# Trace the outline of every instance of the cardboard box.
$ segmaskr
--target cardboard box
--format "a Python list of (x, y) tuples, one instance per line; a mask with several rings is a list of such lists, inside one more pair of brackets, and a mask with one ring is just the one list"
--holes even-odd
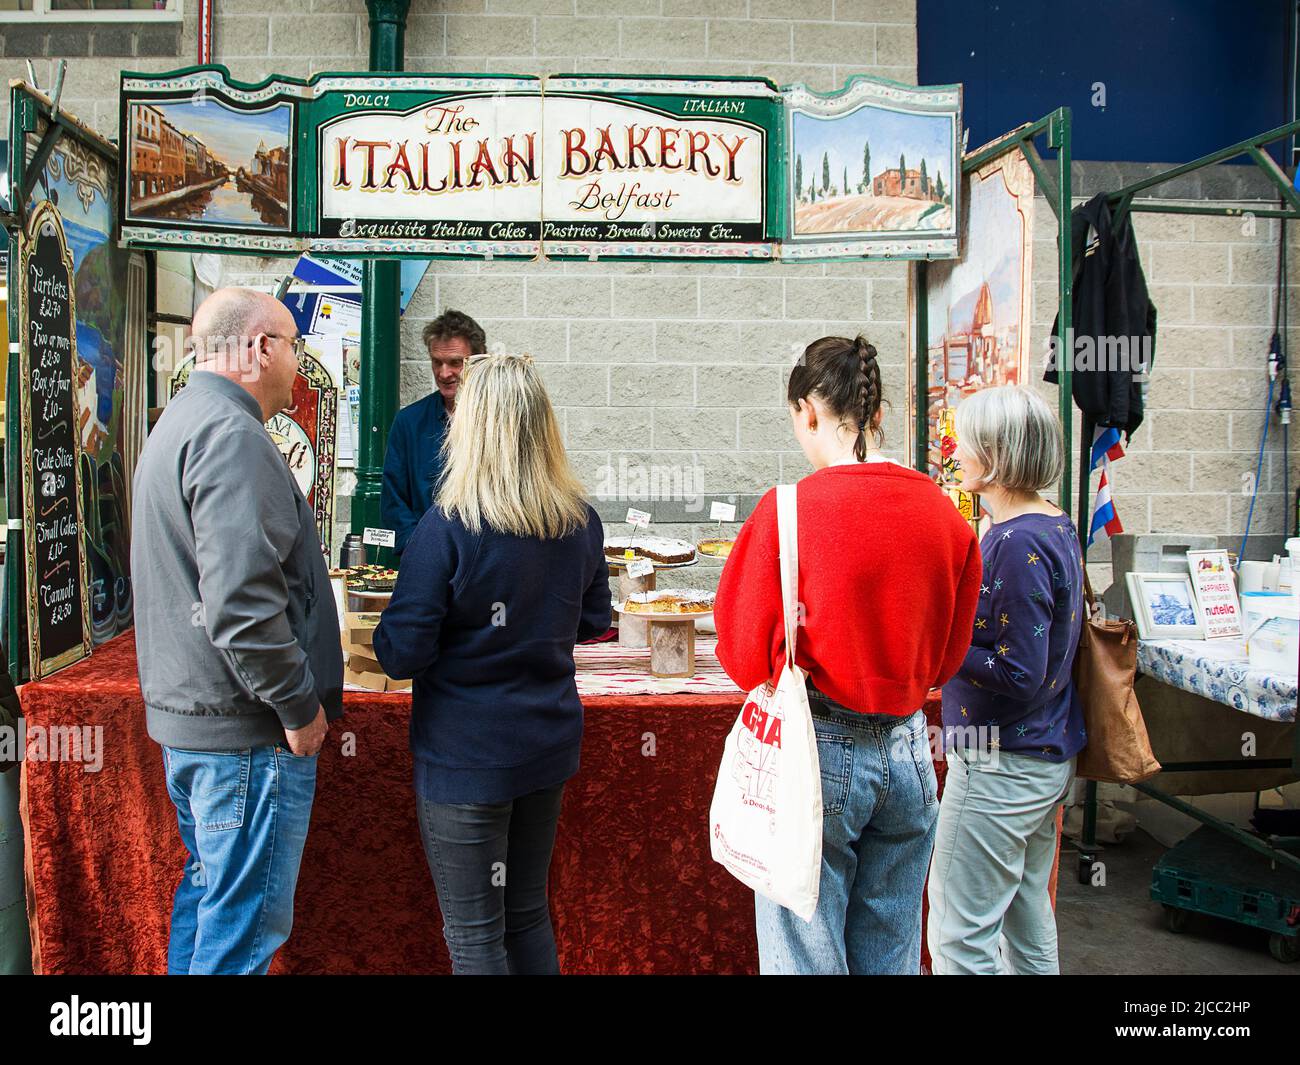
[(358, 654), (349, 654), (346, 659), (346, 668), (355, 673), (373, 673), (384, 674), (383, 666), (373, 656)]
[(347, 641), (357, 645), (372, 646), (374, 631), (379, 622), (380, 614), (376, 612), (367, 612), (361, 613), (349, 612), (345, 614), (344, 635)]
[(396, 680), (392, 678), (387, 678), (386, 691), (410, 691), (412, 687), (412, 679)]
[(342, 649), (345, 656), (354, 655), (375, 659), (375, 651), (372, 643), (366, 643), (354, 642), (343, 635), (342, 640)]
[(381, 672), (357, 672), (345, 667), (344, 676), (345, 684), (349, 684), (379, 692), (385, 691), (389, 679)]

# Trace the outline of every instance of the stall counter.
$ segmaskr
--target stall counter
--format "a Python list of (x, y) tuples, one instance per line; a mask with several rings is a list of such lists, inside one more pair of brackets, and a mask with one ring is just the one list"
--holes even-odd
[[(551, 900), (561, 967), (567, 973), (756, 973), (753, 895), (710, 859), (705, 827), (720, 752), (744, 697), (733, 686), (729, 692), (585, 696), (586, 722), (581, 770), (567, 785), (551, 873)], [(100, 647), (90, 659), (22, 690), (29, 734), (40, 729), (67, 745), (75, 735), (92, 761), (30, 760), (24, 763), (28, 890), (36, 970), (48, 973), (164, 973), (171, 900), (184, 861), (158, 747), (146, 734), (131, 631)], [(408, 744), (409, 693), (345, 692), (346, 717), (334, 725), (320, 761), (317, 797), (298, 887), (293, 934), (273, 963), (272, 973), (446, 973), (450, 969), (435, 895), (416, 825)], [(586, 660), (608, 659), (609, 650), (577, 649), (580, 677)], [(938, 723), (939, 703), (932, 698), (925, 707), (932, 724)]]

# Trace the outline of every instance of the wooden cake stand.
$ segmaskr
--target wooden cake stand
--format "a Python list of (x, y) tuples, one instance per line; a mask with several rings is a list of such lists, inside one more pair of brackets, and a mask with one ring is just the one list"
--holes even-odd
[[(656, 590), (656, 571), (663, 569), (674, 569), (696, 566), (697, 558), (683, 563), (660, 563), (651, 561), (655, 571), (645, 576), (635, 578), (629, 577), (627, 570), (628, 560), (617, 559), (607, 559), (611, 573), (619, 577), (618, 602), (624, 604), (633, 593)], [(641, 620), (649, 615), (629, 614), (621, 618), (619, 624), (619, 644), (626, 647), (643, 648), (650, 646), (648, 622)]]
[(695, 676), (695, 654), (696, 620), (712, 617), (712, 611), (691, 614), (667, 613), (624, 612), (626, 599), (615, 607), (620, 615), (620, 631), (629, 620), (644, 621), (649, 630), (648, 645), (650, 649), (650, 674), (657, 677), (681, 678)]

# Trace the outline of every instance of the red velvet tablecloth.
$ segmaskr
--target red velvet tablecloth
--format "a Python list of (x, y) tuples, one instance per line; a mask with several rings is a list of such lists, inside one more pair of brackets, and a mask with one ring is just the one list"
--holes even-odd
[[(581, 770), (566, 789), (551, 873), (552, 908), (562, 969), (570, 973), (748, 973), (757, 971), (752, 894), (710, 859), (705, 827), (720, 751), (742, 701), (735, 696), (680, 695), (588, 698)], [(21, 691), (29, 732), (54, 725), (103, 726), (103, 768), (92, 774), (73, 761), (25, 761), (25, 803), (34, 954), (45, 973), (164, 973), (171, 900), (184, 861), (172, 806), (166, 792), (160, 750), (147, 736), (136, 674), (133, 633), (128, 632), (98, 649), (90, 659)], [(294, 931), (271, 969), (281, 973), (448, 973), (436, 898), (419, 839), (412, 794), (408, 694), (347, 692), (345, 718), (334, 726), (320, 761), (316, 801), (297, 892)], [(937, 718), (938, 704), (931, 702), (926, 715)]]

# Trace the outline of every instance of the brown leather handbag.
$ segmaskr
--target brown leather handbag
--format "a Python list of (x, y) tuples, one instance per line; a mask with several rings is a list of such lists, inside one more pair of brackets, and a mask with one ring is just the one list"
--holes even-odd
[(1103, 782), (1133, 784), (1154, 776), (1162, 768), (1153, 753), (1134, 687), (1137, 668), (1137, 626), (1132, 620), (1094, 618), (1094, 594), (1084, 568), (1087, 616), (1081, 630), (1073, 673), (1084, 711), (1087, 744), (1077, 757), (1077, 777)]

